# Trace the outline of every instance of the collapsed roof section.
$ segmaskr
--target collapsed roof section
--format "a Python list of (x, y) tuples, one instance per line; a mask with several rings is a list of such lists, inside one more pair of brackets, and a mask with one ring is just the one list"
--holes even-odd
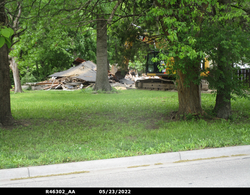
[(86, 61), (86, 60), (80, 58), (76, 58), (73, 63), (74, 65), (78, 65)]
[(95, 82), (96, 80), (96, 64), (90, 61), (83, 61), (82, 63), (77, 66), (71, 68), (67, 70), (55, 73), (51, 75), (48, 76), (51, 77), (68, 77), (68, 76), (79, 79), (84, 80), (88, 82)]

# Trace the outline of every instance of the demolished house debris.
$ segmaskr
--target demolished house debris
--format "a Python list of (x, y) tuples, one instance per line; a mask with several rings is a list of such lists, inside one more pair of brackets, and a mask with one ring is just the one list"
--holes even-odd
[(96, 81), (96, 66), (93, 62), (89, 61), (83, 61), (82, 63), (76, 66), (64, 71), (55, 73), (51, 75), (48, 76), (53, 78), (51, 79), (57, 81), (57, 83), (55, 84), (51, 87), (56, 89), (60, 87), (64, 89), (76, 89), (80, 88), (80, 89), (85, 87)]
[[(75, 66), (67, 70), (59, 72), (57, 72), (51, 75), (49, 75), (50, 79), (45, 81), (34, 83), (25, 83), (29, 85), (30, 85), (33, 90), (41, 89), (45, 90), (56, 89), (70, 90), (81, 89), (88, 87), (93, 86), (96, 80), (96, 72), (97, 68), (96, 64), (91, 61), (87, 61), (80, 58), (76, 58), (73, 63)], [(108, 72), (108, 75), (109, 81), (113, 87), (122, 87), (126, 88), (127, 87), (131, 87), (134, 83), (135, 82), (130, 80), (130, 81), (126, 79), (122, 79), (119, 81), (116, 77), (114, 73)]]
[(73, 62), (73, 64), (78, 66), (71, 67), (70, 69), (63, 71), (54, 73), (54, 74), (48, 76), (52, 79), (50, 79), (45, 81), (34, 83), (28, 83), (26, 84), (31, 85), (32, 89), (45, 89), (43, 90), (58, 89), (68, 90), (77, 89), (81, 89), (95, 82), (96, 78), (96, 64), (90, 61), (86, 61), (82, 59), (78, 58)]

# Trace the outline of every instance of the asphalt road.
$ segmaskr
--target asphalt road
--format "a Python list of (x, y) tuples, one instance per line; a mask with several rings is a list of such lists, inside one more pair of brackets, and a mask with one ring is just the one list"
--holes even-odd
[(112, 169), (91, 171), (89, 173), (73, 174), (62, 176), (56, 176), (35, 178), (18, 180), (9, 180), (0, 183), (0, 187), (79, 187), (181, 187), (250, 187), (250, 155), (244, 156), (221, 158), (206, 160), (199, 160), (175, 163), (156, 164), (152, 166), (141, 166), (128, 168), (128, 167)]

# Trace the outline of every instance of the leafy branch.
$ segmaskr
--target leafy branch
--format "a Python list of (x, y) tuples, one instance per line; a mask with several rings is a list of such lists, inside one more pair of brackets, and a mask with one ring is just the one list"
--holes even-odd
[(1, 26), (0, 29), (1, 27), (0, 34), (0, 48), (6, 43), (9, 49), (10, 47), (11, 49), (11, 37), (14, 33), (14, 30), (10, 28), (8, 28), (5, 26)]

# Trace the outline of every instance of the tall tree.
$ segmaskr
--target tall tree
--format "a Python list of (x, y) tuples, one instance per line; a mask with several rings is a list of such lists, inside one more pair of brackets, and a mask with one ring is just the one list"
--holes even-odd
[[(219, 58), (217, 58), (217, 71), (220, 73), (218, 81), (223, 84), (222, 85), (217, 87), (216, 103), (214, 109), (215, 114), (216, 113), (217, 117), (224, 118), (228, 119), (231, 115), (231, 95), (230, 84), (228, 84), (228, 81), (233, 78), (232, 71), (232, 62), (230, 63), (231, 60), (229, 60), (230, 56), (229, 57), (230, 53), (225, 47), (224, 48), (222, 42), (219, 42), (217, 46), (218, 54)], [(230, 11), (231, 5), (231, 0), (219, 0), (219, 3), (226, 7), (225, 12), (229, 13)], [(224, 25), (228, 25), (226, 21)]]
[(174, 0), (170, 1), (155, 1), (155, 7), (151, 10), (150, 14), (157, 16), (161, 25), (161, 33), (166, 41), (163, 41), (163, 46), (161, 50), (165, 50), (167, 54), (164, 58), (170, 63), (172, 58), (174, 58), (174, 68), (177, 73), (177, 81), (178, 91), (179, 109), (177, 115), (194, 114), (204, 114), (201, 105), (200, 80), (201, 82), (200, 71), (200, 63), (205, 55), (200, 46), (198, 40), (201, 34), (201, 26), (203, 19), (205, 10), (207, 9), (207, 4), (202, 1), (189, 1), (187, 0), (183, 1)]
[[(217, 5), (212, 6), (211, 9), (210, 15), (213, 19), (209, 18), (205, 24), (204, 22), (204, 34), (207, 38), (206, 47), (209, 58), (214, 62), (213, 67), (210, 71), (211, 73), (208, 78), (211, 87), (217, 89), (216, 96), (216, 101), (214, 111), (217, 117), (228, 119), (231, 115), (231, 99), (234, 98), (233, 93), (241, 97), (247, 97), (246, 89), (243, 82), (238, 78), (236, 74), (238, 68), (236, 65), (241, 61), (243, 64), (248, 59), (249, 61), (249, 49), (250, 45), (249, 36), (249, 18), (246, 11), (246, 1), (242, 1), (233, 2), (230, 0), (219, 0)], [(235, 10), (235, 5), (239, 5), (240, 2), (243, 4)]]

